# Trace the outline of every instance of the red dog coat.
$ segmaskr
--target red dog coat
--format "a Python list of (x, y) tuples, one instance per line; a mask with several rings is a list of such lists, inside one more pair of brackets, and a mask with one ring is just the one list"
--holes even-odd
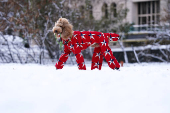
[(120, 66), (115, 57), (114, 57), (112, 52), (108, 44), (108, 38), (107, 36), (111, 37), (110, 39), (114, 40), (118, 40), (117, 39), (113, 37), (117, 34), (114, 34), (114, 35), (110, 33), (103, 34), (102, 32), (90, 31), (81, 31), (83, 32), (78, 31), (74, 31), (73, 35), (71, 38), (71, 39), (66, 40), (62, 40), (64, 45), (64, 53), (60, 56), (59, 60), (56, 64), (56, 69), (62, 69), (69, 56), (70, 53), (73, 52), (76, 58), (76, 61), (79, 69), (82, 70), (86, 70), (86, 66), (85, 65), (83, 56), (81, 52), (81, 51), (85, 49), (94, 43), (97, 43), (101, 46), (96, 48), (95, 48), (92, 60), (92, 68), (90, 69), (94, 69), (96, 68), (101, 69), (101, 68), (103, 57), (104, 56), (106, 60), (107, 61), (110, 68), (115, 69), (119, 68)]

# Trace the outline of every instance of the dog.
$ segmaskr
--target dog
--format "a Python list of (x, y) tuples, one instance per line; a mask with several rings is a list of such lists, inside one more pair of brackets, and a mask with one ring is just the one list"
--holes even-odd
[(113, 55), (108, 43), (109, 43), (110, 38), (107, 37), (111, 36), (110, 37), (117, 34), (109, 33), (105, 33), (94, 31), (73, 31), (73, 27), (66, 18), (59, 18), (52, 30), (55, 35), (59, 35), (61, 38), (64, 45), (64, 53), (60, 56), (59, 61), (55, 64), (56, 69), (62, 69), (69, 56), (69, 55), (72, 51), (76, 58), (76, 60), (79, 70), (86, 70), (86, 66), (85, 65), (83, 56), (81, 52), (83, 50), (84, 50), (90, 46), (94, 46), (95, 47), (94, 52), (92, 59), (92, 63), (91, 68), (92, 70), (96, 68), (100, 70), (101, 70), (102, 62), (102, 57), (104, 56), (108, 64), (111, 69), (117, 69), (117, 71), (120, 67), (119, 63)]

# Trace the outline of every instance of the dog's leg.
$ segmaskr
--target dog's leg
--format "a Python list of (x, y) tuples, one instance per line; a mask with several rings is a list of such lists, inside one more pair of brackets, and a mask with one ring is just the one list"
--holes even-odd
[(119, 69), (120, 67), (119, 63), (118, 62), (115, 57), (114, 57), (112, 52), (109, 46), (107, 46), (105, 50), (103, 49), (102, 51), (105, 58), (108, 64), (111, 69)]
[(101, 52), (101, 48), (99, 47), (95, 47), (94, 50), (92, 58), (91, 69), (92, 70), (96, 68), (100, 70), (101, 70), (103, 58), (103, 54)]
[(65, 49), (63, 54), (60, 56), (59, 60), (56, 64), (56, 66), (55, 64), (56, 69), (62, 69), (64, 65), (64, 64), (67, 60), (69, 56), (69, 53), (70, 55), (71, 51)]
[(76, 60), (79, 70), (86, 70), (86, 68), (83, 56), (81, 52), (76, 54), (75, 53)]
[(108, 64), (111, 69), (118, 69), (120, 66), (118, 62), (115, 57), (114, 57), (112, 52), (109, 46), (108, 47), (108, 42), (107, 38), (105, 38), (104, 36), (100, 38), (101, 43), (100, 44), (101, 50)]

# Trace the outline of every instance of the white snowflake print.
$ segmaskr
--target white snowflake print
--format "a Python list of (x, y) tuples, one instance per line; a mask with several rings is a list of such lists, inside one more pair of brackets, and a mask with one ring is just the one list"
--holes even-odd
[(100, 43), (102, 43), (102, 47), (104, 45), (105, 47), (107, 43), (104, 39), (104, 41)]
[(94, 57), (99, 57), (100, 60), (100, 56), (101, 54), (100, 53), (96, 53), (96, 56)]
[(97, 63), (95, 63), (94, 67), (95, 67), (99, 68), (100, 64), (98, 61)]
[(112, 62), (114, 65), (114, 59), (111, 59), (111, 57), (109, 62), (111, 66)]
[(106, 55), (110, 55), (111, 57), (110, 50), (106, 49), (105, 53), (104, 51), (106, 57)]
[(91, 34), (90, 32), (89, 37), (90, 35), (90, 39), (94, 39), (94, 37), (92, 37), (96, 34)]
[(83, 39), (85, 39), (85, 35), (87, 34), (83, 34), (81, 33), (82, 40)]

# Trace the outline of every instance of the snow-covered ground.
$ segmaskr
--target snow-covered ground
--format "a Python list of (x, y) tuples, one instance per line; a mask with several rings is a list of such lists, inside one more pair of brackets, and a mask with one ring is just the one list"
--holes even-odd
[(170, 113), (170, 63), (143, 63), (141, 64), (125, 64), (121, 69), (121, 71), (116, 71), (112, 70), (105, 64), (101, 71), (96, 70), (90, 71), (90, 65), (88, 65), (86, 71), (78, 70), (77, 66), (73, 66), (67, 65), (61, 70), (55, 70), (55, 67), (52, 65), (45, 65), (29, 64), (25, 65), (17, 64), (0, 64), (0, 113)]

